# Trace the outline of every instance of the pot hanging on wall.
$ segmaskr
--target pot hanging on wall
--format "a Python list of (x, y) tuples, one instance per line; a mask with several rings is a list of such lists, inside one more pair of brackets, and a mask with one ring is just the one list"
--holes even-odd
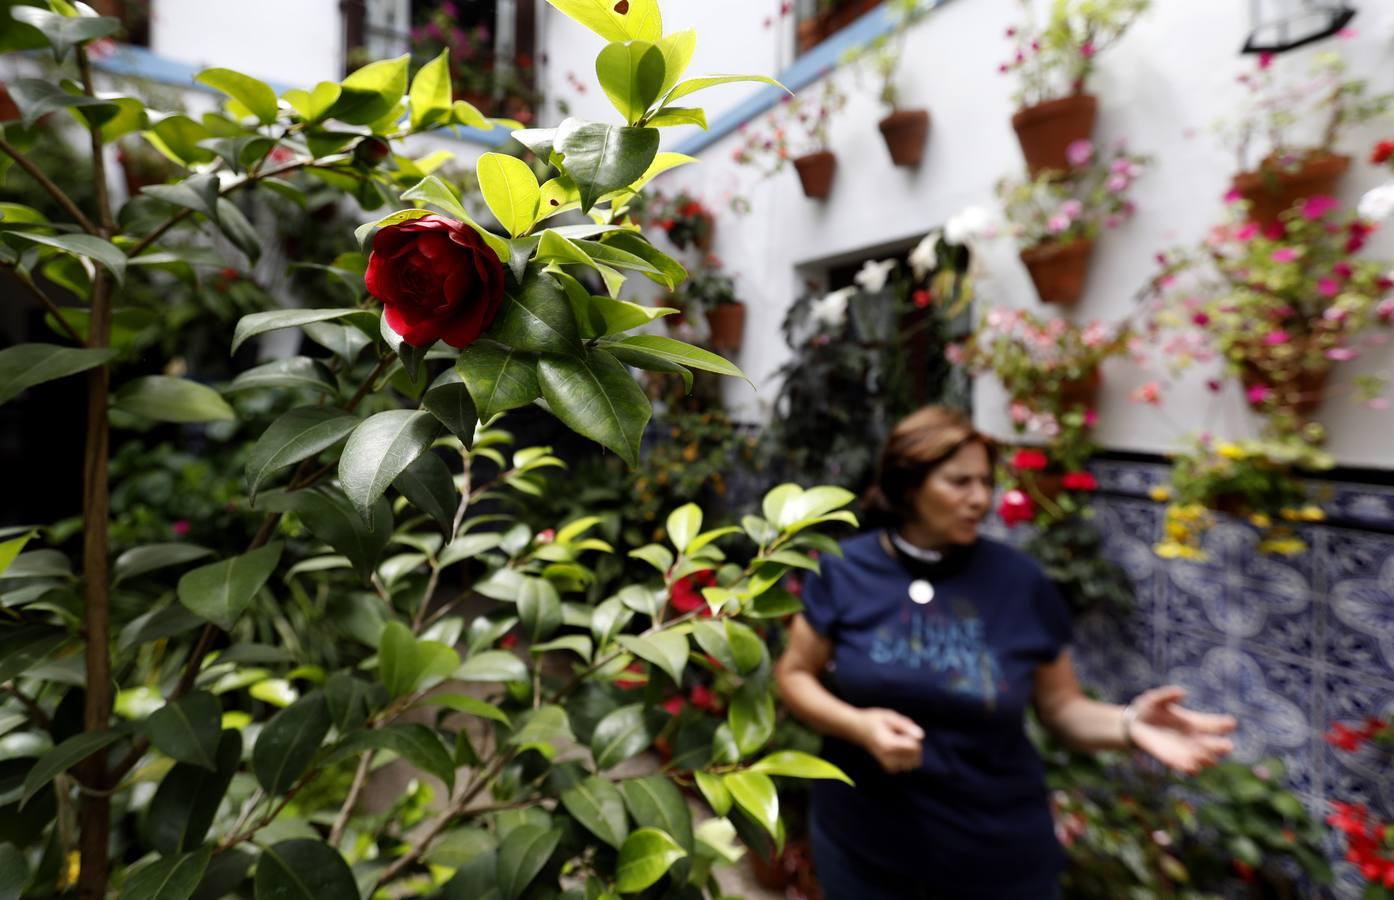
[(836, 171), (837, 159), (831, 151), (821, 151), (794, 158), (793, 163), (806, 196), (813, 199), (825, 199), (829, 195)]
[(714, 349), (729, 352), (736, 352), (742, 344), (746, 312), (744, 304), (737, 302), (726, 302), (717, 304), (707, 311), (706, 316), (710, 332), (709, 341)]
[(894, 165), (912, 168), (917, 167), (922, 160), (930, 124), (930, 117), (927, 109), (896, 110), (879, 122), (879, 126)]
[(1076, 94), (1018, 110), (1012, 117), (1012, 123), (1032, 178), (1047, 170), (1067, 171), (1071, 168), (1067, 152), (1071, 143), (1091, 138), (1097, 115), (1097, 99), (1089, 94)]
[(1058, 400), (1063, 409), (1078, 405), (1082, 405), (1088, 409), (1093, 409), (1097, 407), (1097, 400), (1101, 384), (1101, 374), (1099, 369), (1095, 368), (1087, 375), (1075, 380), (1063, 383), (1058, 391)]
[[(1247, 397), (1251, 389), (1264, 385), (1273, 392), (1276, 405), (1280, 410), (1289, 411), (1301, 419), (1308, 420), (1313, 416), (1324, 400), (1325, 389), (1330, 375), (1330, 366), (1318, 370), (1302, 369), (1291, 378), (1274, 383), (1270, 376), (1252, 364), (1246, 363), (1241, 366), (1240, 378)], [(1265, 403), (1249, 400), (1249, 406), (1259, 412), (1264, 408)]]
[(1036, 245), (1021, 252), (1020, 256), (1035, 286), (1040, 300), (1045, 303), (1073, 306), (1082, 296), (1093, 246), (1093, 239), (1081, 238), (1065, 243), (1051, 241)]
[(1350, 157), (1321, 151), (1315, 151), (1306, 155), (1297, 169), (1284, 168), (1272, 157), (1265, 159), (1256, 170), (1237, 174), (1232, 183), (1233, 189), (1249, 202), (1248, 221), (1265, 227), (1280, 221), (1280, 214), (1299, 202), (1310, 197), (1335, 195), (1341, 179), (1350, 166)]

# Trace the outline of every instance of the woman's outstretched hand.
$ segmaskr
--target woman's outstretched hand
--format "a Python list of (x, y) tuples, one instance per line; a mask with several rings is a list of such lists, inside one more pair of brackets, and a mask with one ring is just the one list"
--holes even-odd
[(1147, 691), (1135, 698), (1132, 705), (1136, 713), (1130, 732), (1133, 744), (1168, 767), (1190, 774), (1215, 763), (1233, 751), (1233, 743), (1227, 736), (1237, 729), (1237, 721), (1233, 716), (1196, 712), (1178, 705), (1187, 692), (1179, 686), (1166, 686)]
[(912, 719), (889, 709), (869, 708), (861, 711), (860, 743), (872, 755), (885, 771), (893, 774), (918, 769), (923, 763), (923, 731)]

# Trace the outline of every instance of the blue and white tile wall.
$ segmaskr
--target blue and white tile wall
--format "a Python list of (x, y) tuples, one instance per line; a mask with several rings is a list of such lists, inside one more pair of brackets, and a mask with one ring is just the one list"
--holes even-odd
[[(1137, 604), (1131, 619), (1120, 622), (1094, 616), (1077, 623), (1080, 677), (1106, 697), (1121, 701), (1157, 683), (1185, 685), (1195, 707), (1232, 712), (1241, 720), (1236, 755), (1247, 762), (1274, 755), (1285, 761), (1292, 785), (1315, 815), (1326, 817), (1331, 799), (1365, 802), (1387, 819), (1394, 818), (1394, 775), (1373, 756), (1352, 755), (1330, 748), (1323, 736), (1331, 721), (1360, 721), (1367, 716), (1394, 713), (1394, 488), (1342, 483), (1322, 483), (1328, 522), (1302, 528), (1311, 550), (1293, 559), (1257, 555), (1255, 529), (1224, 520), (1208, 535), (1206, 563), (1160, 560), (1150, 550), (1161, 534), (1163, 507), (1147, 498), (1148, 488), (1166, 481), (1167, 467), (1158, 464), (1103, 462), (1094, 467), (1103, 487), (1097, 506), (1108, 555), (1124, 566), (1137, 584)], [(1358, 881), (1348, 865), (1337, 862), (1337, 883), (1327, 897), (1358, 897)]]

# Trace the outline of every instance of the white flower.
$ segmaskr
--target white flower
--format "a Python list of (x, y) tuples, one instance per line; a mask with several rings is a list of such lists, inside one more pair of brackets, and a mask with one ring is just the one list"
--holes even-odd
[(922, 280), (927, 274), (935, 269), (937, 264), (937, 250), (939, 242), (939, 233), (930, 231), (917, 245), (910, 253), (908, 259), (916, 280)]
[(1363, 196), (1358, 205), (1358, 213), (1362, 218), (1375, 223), (1382, 222), (1394, 215), (1394, 181), (1372, 189)]
[(854, 287), (847, 287), (829, 293), (812, 304), (810, 308), (810, 315), (813, 321), (819, 326), (820, 330), (839, 330), (845, 321), (848, 303), (850, 299), (858, 290)]
[(896, 264), (895, 258), (879, 261), (868, 260), (854, 277), (855, 283), (868, 293), (877, 293), (884, 288), (891, 272)]
[(952, 244), (962, 246), (976, 239), (989, 236), (994, 226), (993, 214), (986, 208), (979, 206), (968, 206), (950, 218), (944, 226), (944, 239)]

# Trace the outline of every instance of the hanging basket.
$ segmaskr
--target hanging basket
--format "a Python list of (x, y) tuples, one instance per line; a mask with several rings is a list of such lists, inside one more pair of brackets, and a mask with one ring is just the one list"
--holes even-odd
[(1316, 151), (1307, 155), (1297, 169), (1281, 168), (1273, 158), (1265, 159), (1255, 171), (1239, 173), (1233, 180), (1232, 188), (1249, 202), (1248, 221), (1266, 227), (1280, 221), (1280, 214), (1302, 200), (1317, 196), (1331, 196), (1337, 192), (1339, 183), (1351, 163), (1349, 156)]
[(1097, 115), (1097, 99), (1091, 95), (1077, 94), (1018, 110), (1011, 118), (1030, 174), (1034, 178), (1046, 170), (1065, 171), (1070, 170), (1067, 151), (1071, 143), (1091, 138)]
[[(1331, 370), (1329, 366), (1319, 370), (1302, 370), (1294, 377), (1275, 384), (1271, 382), (1269, 376), (1252, 364), (1245, 363), (1241, 371), (1241, 380), (1247, 396), (1249, 390), (1260, 385), (1268, 386), (1276, 395), (1276, 405), (1281, 410), (1289, 411), (1304, 420), (1310, 419), (1316, 412), (1323, 401)], [(1249, 406), (1257, 411), (1263, 409), (1263, 404), (1251, 402)]]
[(813, 199), (825, 199), (829, 195), (836, 171), (837, 159), (831, 151), (821, 151), (795, 158), (793, 162), (806, 196)]
[(880, 121), (878, 126), (882, 134), (894, 165), (911, 168), (918, 167), (922, 160), (930, 126), (930, 116), (926, 109), (916, 110), (897, 110)]
[(736, 352), (742, 344), (746, 312), (744, 304), (737, 302), (718, 303), (708, 311), (706, 316), (710, 332), (709, 341), (714, 349), (729, 352)]
[(1044, 303), (1052, 303), (1070, 307), (1078, 302), (1083, 293), (1093, 246), (1093, 239), (1082, 238), (1066, 243), (1046, 242), (1021, 252), (1020, 256), (1035, 286), (1039, 299)]

